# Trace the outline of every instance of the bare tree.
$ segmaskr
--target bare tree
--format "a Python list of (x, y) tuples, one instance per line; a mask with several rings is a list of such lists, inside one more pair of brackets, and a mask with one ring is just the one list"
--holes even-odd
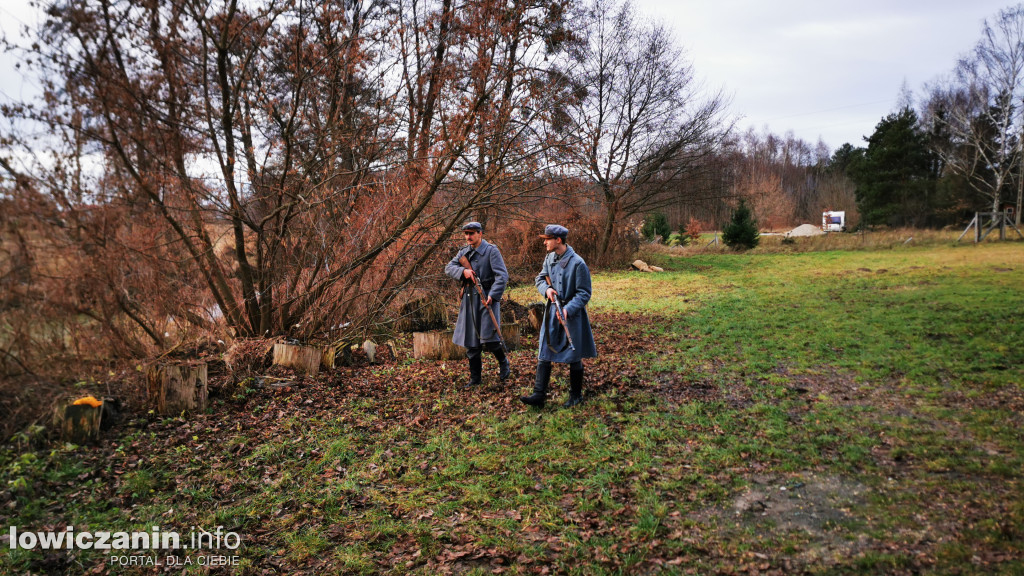
[[(125, 295), (118, 315), (160, 348), (167, 345), (156, 320), (173, 314), (178, 321), (209, 327), (223, 321), (238, 336), (290, 333), (308, 337), (346, 319), (360, 330), (445, 247), (458, 222), (506, 187), (512, 165), (524, 175), (521, 160), (539, 157), (551, 143), (522, 135), (540, 120), (521, 111), (545, 109), (545, 57), (554, 49), (552, 3), (481, 1), (464, 10), (450, 0), (393, 0), (314, 2), (310, 0), (222, 1), (168, 0), (140, 3), (123, 0), (87, 0), (52, 5), (30, 58), (39, 65), (47, 105), (21, 107), (17, 113), (50, 128), (46, 140), (19, 137), (25, 151), (46, 150), (46, 159), (12, 173), (30, 176), (41, 197), (66, 224), (55, 231), (68, 246), (119, 245), (117, 252), (94, 253), (97, 272), (108, 271), (109, 285), (96, 293)], [(173, 310), (155, 305), (152, 291), (162, 285), (180, 300)], [(485, 152), (485, 165), (470, 178), (464, 162), (476, 150)]]
[(606, 254), (615, 229), (626, 218), (656, 209), (678, 200), (677, 185), (690, 173), (701, 170), (713, 155), (727, 131), (723, 118), (725, 103), (720, 94), (702, 95), (690, 64), (665, 27), (638, 20), (630, 2), (618, 3), (614, 0), (596, 0), (585, 8), (582, 41), (573, 52), (574, 62), (573, 76), (578, 99), (570, 108), (571, 126), (579, 140), (568, 147), (569, 158), (579, 171), (594, 183), (605, 211), (605, 221), (599, 249), (601, 257)]
[[(923, 116), (933, 128), (948, 134), (949, 138), (937, 151), (948, 169), (963, 177), (974, 190), (991, 201), (992, 212), (998, 211), (1001, 197), (1011, 184), (1014, 173), (1020, 173), (1024, 104), (1024, 4), (1000, 10), (993, 20), (986, 20), (983, 26), (982, 37), (971, 51), (958, 62), (953, 74), (948, 81), (932, 86)], [(1019, 226), (1024, 179), (1017, 177), (1017, 222)]]
[(813, 146), (789, 132), (782, 137), (766, 130), (759, 132), (750, 127), (728, 147), (730, 163), (732, 167), (733, 189), (736, 195), (746, 197), (760, 223), (776, 227), (802, 222), (816, 222), (824, 209), (855, 210), (852, 189), (847, 197), (829, 193), (830, 187), (843, 184), (843, 174), (830, 174), (830, 150), (822, 140)]

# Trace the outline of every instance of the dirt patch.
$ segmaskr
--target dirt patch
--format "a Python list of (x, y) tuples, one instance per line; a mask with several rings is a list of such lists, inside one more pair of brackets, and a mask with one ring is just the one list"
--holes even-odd
[(853, 519), (850, 510), (861, 506), (870, 488), (853, 480), (832, 476), (819, 476), (811, 471), (791, 477), (755, 476), (750, 487), (734, 499), (730, 510), (722, 510), (749, 523), (772, 526), (785, 531), (802, 530), (813, 536), (823, 537), (839, 523)]
[(979, 407), (990, 410), (1001, 410), (1007, 412), (1007, 417), (1015, 419), (1024, 427), (1024, 388), (1018, 385), (1009, 384), (996, 389), (986, 390), (984, 394), (969, 396), (963, 391), (954, 389), (948, 390), (942, 395), (943, 405), (953, 407), (962, 408)]
[(680, 372), (663, 372), (654, 377), (657, 384), (653, 391), (657, 394), (673, 404), (682, 404), (695, 401), (710, 402), (721, 398), (722, 394), (718, 386), (708, 378), (700, 378), (695, 380)]
[(800, 552), (789, 558), (796, 565), (826, 562), (830, 559), (851, 557), (871, 545), (863, 538), (851, 540), (845, 526), (861, 522), (855, 511), (863, 508), (871, 488), (852, 479), (808, 472), (791, 475), (756, 475), (750, 478), (751, 484), (727, 503), (702, 510), (690, 516), (692, 520), (719, 527), (726, 532), (754, 530), (758, 533), (800, 533), (805, 544)]

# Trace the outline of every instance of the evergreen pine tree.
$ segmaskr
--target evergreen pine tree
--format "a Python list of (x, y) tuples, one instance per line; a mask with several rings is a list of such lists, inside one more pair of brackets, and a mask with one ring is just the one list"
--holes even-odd
[(667, 242), (671, 233), (671, 228), (668, 223), (667, 217), (661, 212), (653, 212), (646, 216), (641, 232), (648, 241), (652, 241), (657, 236), (661, 236), (662, 240)]
[(723, 228), (722, 239), (725, 244), (735, 249), (751, 249), (757, 246), (760, 240), (758, 228), (751, 211), (742, 198), (740, 204), (734, 212), (730, 222)]
[(856, 186), (856, 200), (864, 225), (916, 226), (925, 223), (934, 212), (943, 208), (935, 193), (937, 173), (934, 169), (937, 160), (928, 145), (928, 135), (920, 129), (918, 116), (913, 109), (904, 108), (900, 112), (891, 114), (878, 123), (873, 134), (869, 137), (867, 149), (851, 157), (848, 173)]
[(679, 229), (677, 233), (679, 240), (679, 245), (686, 246), (690, 242), (690, 238), (685, 223), (680, 223)]

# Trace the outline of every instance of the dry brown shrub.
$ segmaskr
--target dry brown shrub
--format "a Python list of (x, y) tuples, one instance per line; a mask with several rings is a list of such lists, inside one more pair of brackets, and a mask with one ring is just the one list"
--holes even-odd
[(232, 341), (224, 355), (224, 363), (230, 374), (229, 381), (236, 383), (263, 373), (271, 367), (273, 358), (273, 348), (276, 343), (283, 341), (283, 338), (240, 338)]
[(531, 281), (539, 269), (545, 253), (544, 246), (538, 236), (543, 232), (544, 225), (537, 221), (521, 219), (503, 219), (490, 226), (484, 238), (499, 247), (511, 277), (519, 281)]
[(705, 223), (698, 219), (690, 216), (685, 226), (685, 238), (683, 244), (692, 244), (698, 242), (702, 233), (710, 228)]
[(399, 332), (418, 332), (445, 329), (448, 324), (448, 307), (445, 296), (441, 291), (432, 291), (420, 289), (411, 290), (405, 295), (398, 298), (392, 310), (396, 320), (393, 328)]
[(608, 252), (602, 259), (599, 255), (600, 243), (605, 224), (603, 212), (596, 209), (588, 209), (579, 213), (568, 227), (570, 228), (569, 243), (587, 262), (590, 268), (615, 268), (625, 266), (634, 259), (641, 243), (639, 231), (640, 222), (631, 219), (617, 226), (610, 242)]
[(33, 424), (49, 425), (47, 416), (51, 413), (51, 408), (57, 403), (58, 399), (68, 394), (67, 390), (55, 381), (34, 375), (24, 374), (16, 376), (8, 376), (0, 379), (0, 442), (6, 442), (17, 432), (24, 430)]
[(599, 256), (600, 241), (605, 225), (605, 215), (599, 205), (578, 195), (538, 201), (531, 205), (532, 219), (503, 222), (501, 229), (494, 232), (496, 244), (501, 248), (510, 272), (517, 281), (532, 283), (545, 255), (543, 244), (539, 237), (547, 224), (560, 224), (569, 229), (567, 242), (587, 263), (590, 268), (623, 266), (633, 259), (640, 244), (639, 220), (631, 219), (619, 224), (610, 243), (609, 252), (603, 260)]

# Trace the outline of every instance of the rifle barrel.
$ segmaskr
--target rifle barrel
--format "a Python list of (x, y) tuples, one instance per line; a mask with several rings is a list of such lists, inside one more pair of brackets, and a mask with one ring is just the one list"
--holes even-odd
[[(557, 312), (556, 316), (559, 322), (562, 326), (567, 338), (570, 348), (574, 351), (576, 350), (569, 330), (565, 320), (564, 309), (562, 308), (557, 290), (555, 290), (556, 295), (554, 302)], [(550, 276), (545, 276), (545, 279), (553, 291), (554, 289)]]

